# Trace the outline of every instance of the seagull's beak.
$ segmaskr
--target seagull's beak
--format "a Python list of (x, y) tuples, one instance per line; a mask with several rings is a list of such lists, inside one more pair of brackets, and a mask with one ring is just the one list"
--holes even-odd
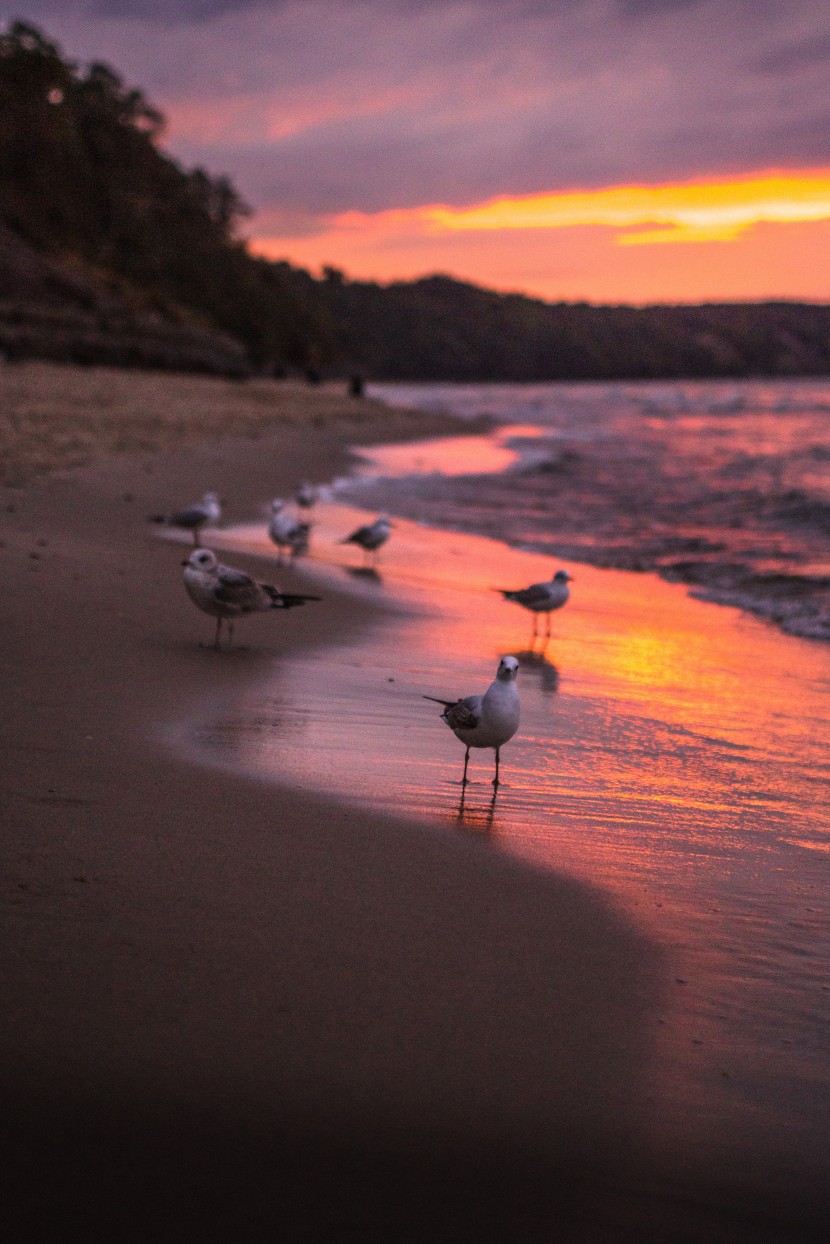
[(189, 563), (189, 559), (183, 559), (180, 564), (184, 567), (188, 565)]

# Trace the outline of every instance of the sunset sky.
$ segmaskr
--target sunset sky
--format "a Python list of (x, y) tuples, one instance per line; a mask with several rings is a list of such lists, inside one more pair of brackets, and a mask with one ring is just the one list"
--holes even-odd
[(0, 17), (32, 20), (80, 64), (103, 59), (168, 116), (165, 146), (181, 162), (228, 175), (255, 212), (244, 228), (256, 251), (313, 269), (335, 265), (351, 277), (390, 281), (441, 272), (492, 287), (557, 299), (636, 303), (778, 298), (830, 301), (830, 4), (822, 0), (166, 0), (25, 0), (11, 9), (1, 0)]

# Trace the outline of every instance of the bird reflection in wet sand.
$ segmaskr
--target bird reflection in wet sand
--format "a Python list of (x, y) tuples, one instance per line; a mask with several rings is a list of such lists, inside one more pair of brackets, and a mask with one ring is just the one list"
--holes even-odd
[(528, 649), (515, 654), (523, 670), (539, 676), (540, 689), (547, 694), (552, 694), (558, 691), (560, 674), (558, 668), (545, 655), (547, 640), (542, 647), (535, 649)]
[(466, 806), (467, 786), (462, 786), (462, 794), (453, 819), (456, 824), (468, 832), (488, 836), (493, 833), (497, 794), (495, 787), (492, 795), (486, 804)]
[(379, 585), (383, 583), (382, 576), (374, 566), (364, 565), (362, 566), (347, 566), (343, 567), (347, 574), (362, 581)]

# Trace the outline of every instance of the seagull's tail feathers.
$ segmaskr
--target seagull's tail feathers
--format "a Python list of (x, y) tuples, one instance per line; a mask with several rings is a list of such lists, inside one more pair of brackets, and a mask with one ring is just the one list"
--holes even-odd
[(262, 584), (263, 588), (271, 599), (271, 608), (290, 608), (299, 606), (304, 604), (308, 601), (319, 601), (321, 597), (314, 595), (297, 594), (283, 593), (273, 586)]
[(457, 701), (451, 700), (450, 701), (443, 699), (426, 695), (423, 695), (422, 698), (440, 704), (446, 708), (452, 707)]
[(499, 593), (507, 600), (514, 600), (517, 594), (516, 589), (509, 589), (495, 588), (491, 590)]

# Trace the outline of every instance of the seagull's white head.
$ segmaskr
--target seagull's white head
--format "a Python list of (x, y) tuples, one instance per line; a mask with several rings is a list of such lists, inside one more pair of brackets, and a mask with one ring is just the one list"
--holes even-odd
[(506, 682), (515, 681), (519, 668), (519, 661), (513, 655), (509, 655), (502, 658), (497, 671), (497, 678), (502, 681)]
[(213, 491), (208, 491), (203, 494), (203, 503), (207, 505), (220, 504), (220, 499), (217, 493)]
[(284, 507), (284, 503), (283, 499), (279, 498), (275, 498), (271, 504), (271, 508), (272, 512), (276, 514), (281, 511)]
[(557, 582), (566, 583), (572, 580), (572, 576), (567, 571), (560, 569), (555, 573), (553, 582)]
[(211, 550), (203, 548), (197, 548), (190, 555), (187, 560), (183, 561), (182, 565), (192, 569), (207, 572), (211, 571), (216, 568), (218, 563), (215, 555)]

